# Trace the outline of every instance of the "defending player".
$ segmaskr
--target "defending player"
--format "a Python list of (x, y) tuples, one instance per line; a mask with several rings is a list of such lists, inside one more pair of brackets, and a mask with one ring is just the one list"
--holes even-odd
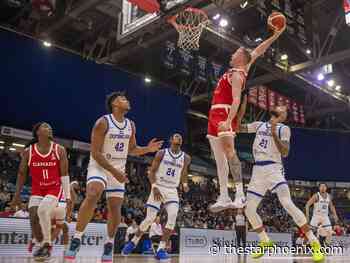
[(112, 262), (113, 258), (113, 247), (115, 234), (121, 218), (121, 208), (123, 201), (125, 189), (125, 183), (128, 182), (125, 172), (125, 167), (128, 154), (133, 155), (143, 155), (152, 152), (158, 151), (162, 145), (162, 141), (151, 140), (147, 147), (138, 147), (136, 141), (136, 133), (135, 124), (125, 116), (131, 108), (128, 100), (124, 94), (120, 92), (113, 92), (107, 97), (106, 106), (110, 114), (105, 115), (98, 119), (92, 131), (91, 140), (91, 154), (88, 169), (86, 196), (80, 207), (78, 215), (75, 234), (69, 248), (65, 254), (65, 258), (70, 260), (75, 259), (77, 253), (80, 247), (82, 236), (87, 225), (93, 217), (94, 210), (103, 192), (106, 192), (107, 205), (108, 209), (107, 230), (108, 236), (104, 247), (104, 251), (102, 257), (102, 262)]
[(324, 259), (319, 242), (311, 230), (308, 224), (305, 215), (294, 204), (291, 198), (289, 187), (284, 175), (284, 168), (281, 159), (287, 157), (289, 153), (291, 132), (288, 126), (282, 124), (287, 118), (287, 107), (283, 106), (278, 106), (271, 114), (272, 116), (268, 122), (254, 122), (250, 124), (240, 124), (240, 132), (251, 133), (257, 133), (253, 145), (253, 152), (255, 163), (251, 180), (248, 187), (247, 196), (247, 203), (245, 211), (247, 217), (254, 230), (257, 232), (260, 239), (259, 248), (253, 255), (254, 259), (263, 256), (266, 248), (273, 245), (273, 243), (265, 232), (261, 218), (257, 213), (257, 209), (267, 190), (275, 192), (280, 202), (283, 207), (293, 219), (296, 224), (303, 230), (310, 243), (313, 253), (313, 260), (318, 262)]
[[(264, 54), (273, 42), (281, 35), (285, 28), (283, 28), (279, 31), (275, 31), (272, 36), (261, 44), (254, 50), (250, 53), (247, 49), (241, 47), (232, 55), (230, 63), (231, 68), (221, 77), (214, 91), (209, 113), (208, 126), (208, 139), (216, 161), (218, 178), (220, 187), (220, 194), (215, 204), (210, 207), (210, 211), (215, 212), (219, 212), (228, 208), (242, 208), (245, 204), (245, 198), (243, 190), (243, 185), (241, 167), (240, 161), (235, 151), (234, 142), (235, 133), (239, 124), (237, 116), (238, 111), (241, 101), (241, 93), (245, 86), (246, 80), (250, 66), (255, 62), (257, 58)], [(228, 194), (228, 176), (230, 170), (236, 186), (236, 193), (235, 200), (233, 203)]]
[(122, 252), (124, 255), (128, 255), (134, 250), (142, 236), (149, 228), (155, 220), (160, 209), (161, 204), (165, 205), (168, 217), (161, 241), (156, 252), (156, 258), (159, 260), (165, 260), (169, 258), (169, 256), (165, 250), (167, 241), (168, 241), (175, 226), (179, 205), (179, 199), (177, 189), (181, 180), (181, 182), (185, 192), (188, 192), (188, 168), (191, 161), (191, 157), (181, 150), (182, 142), (182, 136), (179, 134), (174, 134), (171, 138), (171, 147), (157, 152), (150, 170), (149, 179), (152, 186), (152, 190), (146, 205), (147, 209), (147, 213), (146, 217), (139, 227), (139, 229), (134, 238), (126, 244)]
[[(37, 214), (39, 218), (43, 239), (41, 247), (34, 253), (34, 257), (39, 260), (50, 257), (51, 243), (51, 215), (63, 193), (66, 197), (68, 214), (71, 213), (72, 204), (70, 200), (70, 194), (68, 170), (68, 161), (65, 149), (60, 145), (53, 142), (52, 127), (48, 124), (44, 122), (35, 125), (33, 129), (33, 136), (34, 138), (29, 147), (24, 149), (19, 169), (15, 195), (13, 203), (18, 203), (20, 198), (20, 193), (23, 187), (25, 181), (28, 168), (32, 179), (32, 194), (29, 203), (29, 208), (37, 207)], [(33, 231), (41, 231), (37, 229)]]
[(326, 244), (330, 244), (331, 238), (333, 232), (331, 222), (329, 216), (329, 207), (332, 213), (336, 226), (339, 221), (336, 211), (335, 207), (333, 204), (331, 197), (327, 192), (327, 185), (322, 182), (319, 186), (319, 192), (313, 195), (307, 203), (306, 206), (306, 216), (309, 220), (309, 209), (313, 204), (313, 215), (310, 224), (313, 228), (317, 229), (320, 225), (322, 228), (321, 232), (325, 234), (326, 239), (324, 240)]

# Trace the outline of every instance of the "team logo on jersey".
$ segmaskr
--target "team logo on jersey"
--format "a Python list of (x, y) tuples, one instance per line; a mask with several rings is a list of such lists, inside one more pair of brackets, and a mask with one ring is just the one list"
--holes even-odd
[(51, 161), (55, 161), (56, 159), (55, 154), (53, 152), (51, 156)]

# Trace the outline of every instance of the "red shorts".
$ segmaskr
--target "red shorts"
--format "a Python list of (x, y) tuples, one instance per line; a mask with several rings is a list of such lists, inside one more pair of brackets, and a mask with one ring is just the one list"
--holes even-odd
[(226, 121), (228, 117), (229, 113), (229, 105), (226, 106), (228, 107), (225, 107), (211, 108), (209, 112), (208, 123), (208, 130), (207, 135), (208, 137), (212, 136), (216, 137), (223, 136), (228, 136), (226, 135), (234, 136), (238, 128), (238, 124), (236, 116), (232, 121), (231, 127), (229, 130), (225, 131), (219, 131), (219, 124)]
[(62, 185), (57, 185), (59, 186), (53, 186), (49, 188), (41, 188), (43, 189), (37, 188), (32, 188), (32, 196), (44, 197), (48, 195), (52, 196), (57, 197), (58, 201), (59, 200), (61, 199), (63, 194), (63, 190), (61, 186)]

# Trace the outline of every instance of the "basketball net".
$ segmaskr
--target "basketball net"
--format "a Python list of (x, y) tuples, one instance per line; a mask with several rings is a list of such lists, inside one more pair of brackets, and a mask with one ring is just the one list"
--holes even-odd
[(207, 14), (203, 11), (199, 9), (193, 8), (187, 8), (178, 14), (172, 17), (167, 21), (172, 24), (179, 34), (178, 47), (184, 50), (199, 50), (199, 44), (200, 38), (204, 28), (209, 24), (209, 20)]

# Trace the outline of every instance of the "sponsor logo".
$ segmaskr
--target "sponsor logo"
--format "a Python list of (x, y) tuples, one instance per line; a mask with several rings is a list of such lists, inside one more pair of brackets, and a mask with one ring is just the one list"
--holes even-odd
[(207, 238), (204, 236), (198, 236), (190, 235), (185, 237), (185, 246), (188, 247), (206, 247), (208, 242), (207, 243)]

